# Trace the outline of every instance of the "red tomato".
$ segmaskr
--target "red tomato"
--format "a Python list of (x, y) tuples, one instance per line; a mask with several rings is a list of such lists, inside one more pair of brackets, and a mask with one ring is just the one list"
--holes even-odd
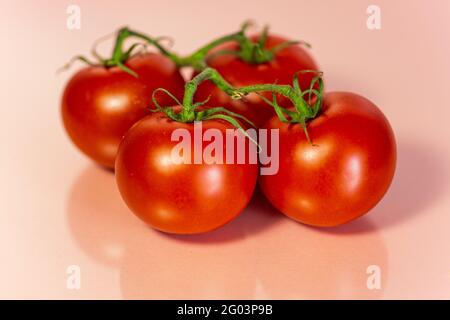
[[(151, 98), (153, 90), (160, 87), (166, 88), (176, 96), (182, 98), (184, 90), (184, 80), (173, 62), (161, 54), (146, 54), (133, 57), (125, 64), (138, 74), (138, 78), (134, 77), (118, 68), (90, 67), (84, 68), (74, 75), (66, 86), (62, 100), (62, 116), (65, 127), (71, 139), (79, 149), (96, 162), (106, 167), (113, 168), (116, 154), (119, 144), (123, 136), (134, 123), (149, 113), (148, 108), (154, 107)], [(160, 105), (168, 105), (174, 102), (166, 97), (161, 97)]]
[[(292, 45), (276, 53), (275, 58), (270, 62), (259, 64), (250, 64), (233, 55), (227, 54), (214, 57), (208, 62), (209, 66), (216, 69), (230, 84), (237, 87), (258, 84), (292, 84), (293, 77), (296, 72), (304, 70), (318, 70), (317, 65), (307, 51), (299, 45)], [(242, 100), (233, 100), (218, 88), (208, 81), (201, 84), (198, 89), (195, 96), (197, 101), (203, 101), (211, 95), (209, 102), (210, 105), (221, 106), (246, 117), (260, 127), (274, 114), (273, 108), (271, 107), (255, 94), (251, 94)], [(312, 79), (315, 75), (311, 73), (307, 73), (299, 76), (300, 86), (303, 90), (309, 88)], [(288, 40), (277, 36), (268, 36), (265, 47), (270, 49)], [(237, 51), (239, 48), (238, 43), (232, 42), (216, 48), (211, 54), (220, 50), (233, 50)], [(282, 107), (287, 107), (291, 106), (291, 102), (280, 95), (278, 101)], [(267, 98), (272, 99), (271, 93), (263, 93)], [(251, 39), (256, 42), (260, 37), (256, 36)]]
[(274, 175), (260, 176), (260, 185), (264, 193), (274, 206), (286, 215), (305, 224), (328, 227), (343, 224), (364, 214), (377, 204), (386, 192), (393, 178), (396, 162), (396, 145), (393, 132), (385, 116), (372, 102), (356, 94), (341, 92), (325, 94), (321, 115), (309, 122), (307, 126), (313, 145), (307, 142), (304, 131), (300, 125), (283, 123), (276, 117), (271, 118), (264, 127), (268, 129), (279, 129), (279, 171)]
[[(154, 228), (168, 233), (189, 234), (205, 232), (218, 228), (235, 218), (247, 205), (255, 188), (258, 171), (258, 164), (250, 164), (248, 160), (243, 164), (208, 164), (204, 162), (194, 165), (194, 146), (202, 152), (209, 143), (195, 141), (191, 143), (192, 148), (191, 157), (192, 164), (174, 162), (171, 156), (172, 150), (179, 142), (171, 140), (172, 132), (176, 129), (186, 129), (193, 138), (195, 126), (191, 123), (182, 123), (170, 120), (163, 113), (155, 113), (137, 122), (128, 132), (120, 145), (115, 166), (116, 178), (121, 195), (130, 209), (141, 219)], [(234, 128), (230, 123), (220, 120), (204, 120), (202, 124), (202, 135), (207, 129), (216, 128), (224, 135), (225, 130)], [(226, 150), (224, 145), (224, 155)]]

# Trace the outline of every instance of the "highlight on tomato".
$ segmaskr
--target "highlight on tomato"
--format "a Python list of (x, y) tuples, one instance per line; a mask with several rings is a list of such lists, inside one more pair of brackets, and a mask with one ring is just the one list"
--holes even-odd
[[(125, 51), (123, 47), (125, 39), (134, 36), (130, 30), (123, 28), (118, 32), (111, 59), (105, 59), (101, 57), (93, 50), (94, 55), (98, 61), (92, 62), (82, 56), (75, 57), (73, 61), (81, 60), (89, 64), (73, 75), (67, 84), (62, 97), (61, 110), (64, 126), (73, 143), (85, 154), (99, 164), (108, 168), (113, 168), (118, 147), (122, 138), (129, 128), (137, 121), (150, 113), (149, 109), (154, 107), (150, 97), (152, 92), (159, 87), (164, 87), (170, 90), (177, 98), (183, 95), (184, 80), (179, 71), (178, 66), (170, 58), (160, 53), (149, 53), (144, 50), (142, 44), (134, 43)], [(170, 103), (168, 99), (164, 97), (161, 103)], [(157, 42), (153, 41), (154, 45), (164, 50)]]
[[(122, 197), (132, 212), (151, 227), (164, 232), (176, 234), (195, 234), (214, 230), (229, 222), (241, 213), (250, 201), (256, 184), (258, 173), (258, 163), (249, 161), (250, 148), (244, 149), (246, 162), (237, 162), (238, 144), (234, 144), (231, 150), (228, 144), (227, 131), (243, 130), (245, 119), (221, 107), (210, 108), (203, 103), (193, 103), (192, 98), (195, 84), (192, 80), (186, 87), (186, 92), (182, 103), (175, 99), (177, 106), (161, 108), (156, 100), (156, 95), (160, 90), (156, 90), (153, 95), (158, 111), (140, 120), (128, 131), (120, 145), (115, 165), (116, 180)], [(188, 144), (182, 151), (178, 149), (182, 141), (178, 140), (180, 132), (187, 133)], [(217, 161), (213, 160), (219, 152), (229, 158), (229, 152), (233, 152), (232, 161)], [(244, 140), (249, 145), (253, 143), (250, 136), (244, 134)], [(211, 145), (219, 140), (227, 142), (210, 149)]]

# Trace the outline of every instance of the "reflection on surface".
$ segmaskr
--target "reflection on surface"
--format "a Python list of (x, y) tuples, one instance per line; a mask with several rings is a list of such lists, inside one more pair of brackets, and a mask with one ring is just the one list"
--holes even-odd
[(194, 236), (177, 236), (154, 232), (143, 234), (136, 234), (134, 240), (135, 245), (127, 249), (120, 273), (122, 290), (124, 297), (130, 299), (153, 298), (187, 298), (197, 299), (246, 298), (253, 297), (256, 284), (255, 269), (256, 249), (254, 239), (264, 240), (264, 235), (284, 220), (257, 192), (248, 208), (236, 219), (224, 227), (213, 232)]
[(140, 247), (128, 248), (120, 272), (120, 283), (123, 296), (128, 299), (157, 298), (176, 298), (209, 299), (230, 297), (243, 298), (251, 296), (255, 284), (254, 265), (253, 250), (246, 245), (242, 245), (238, 242), (227, 242), (215, 243), (209, 246), (190, 242), (181, 242), (166, 236), (153, 236), (145, 238)]
[[(370, 265), (378, 265), (382, 271), (381, 283), (384, 290), (388, 274), (387, 252), (382, 240), (375, 230), (368, 232), (351, 235), (321, 232), (301, 225), (293, 221), (272, 216), (278, 222), (260, 234), (251, 234), (237, 242), (227, 242), (215, 243), (209, 246), (190, 242), (180, 242), (173, 238), (161, 235), (157, 237), (144, 237), (145, 241), (137, 241), (141, 245), (127, 249), (120, 273), (121, 279), (121, 287), (124, 297), (130, 299), (153, 298), (231, 299), (310, 298), (381, 298), (383, 290), (369, 290), (365, 284), (369, 275), (365, 272)], [(248, 216), (261, 214), (257, 212), (248, 212)]]
[(114, 177), (114, 173), (99, 167), (92, 165), (85, 169), (74, 183), (70, 193), (67, 205), (67, 213), (69, 226), (73, 236), (83, 251), (91, 257), (100, 262), (105, 264), (119, 266), (126, 247), (126, 240), (134, 231), (139, 224), (131, 214), (123, 202), (117, 189)]
[[(330, 231), (302, 226), (295, 222), (287, 220), (278, 226), (278, 230), (272, 230), (272, 234), (267, 236), (264, 242), (260, 241), (257, 249), (256, 268), (256, 276), (260, 282), (261, 298), (290, 299), (304, 299), (309, 298), (320, 299), (347, 298), (370, 299), (380, 298), (387, 283), (388, 271), (388, 254), (381, 237), (370, 221), (364, 218), (347, 226), (347, 234), (343, 234), (338, 231)], [(369, 276), (366, 272), (369, 265), (378, 265), (381, 269), (381, 290), (369, 290), (366, 284)], [(364, 224), (365, 233), (353, 233), (351, 229), (359, 230), (360, 224)]]
[(320, 230), (304, 226), (286, 218), (274, 210), (258, 192), (245, 212), (235, 220), (221, 229), (206, 234), (194, 236), (179, 236), (167, 235), (150, 229), (133, 216), (123, 203), (116, 188), (113, 174), (92, 165), (85, 170), (75, 182), (69, 198), (67, 213), (71, 231), (80, 248), (92, 258), (118, 270), (120, 275), (120, 287), (124, 298), (188, 298), (192, 299), (235, 298), (381, 298), (383, 290), (369, 291), (366, 286), (367, 277), (366, 270), (369, 265), (379, 265), (382, 272), (382, 289), (386, 284), (388, 270), (387, 263), (387, 253), (382, 240), (370, 220), (364, 218), (336, 230)]

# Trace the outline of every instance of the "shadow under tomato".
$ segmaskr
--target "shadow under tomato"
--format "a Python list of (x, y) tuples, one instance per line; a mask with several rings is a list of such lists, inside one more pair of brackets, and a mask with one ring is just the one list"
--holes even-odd
[(201, 244), (208, 244), (220, 242), (236, 241), (244, 237), (254, 236), (282, 220), (285, 217), (275, 209), (271, 205), (261, 192), (258, 187), (257, 187), (251, 200), (246, 209), (236, 218), (224, 226), (211, 232), (195, 235), (176, 235), (162, 234), (175, 240)]
[(446, 194), (448, 186), (448, 173), (446, 169), (447, 159), (442, 159), (442, 155), (439, 151), (434, 150), (430, 147), (422, 145), (417, 142), (409, 142), (407, 139), (398, 141), (397, 169), (392, 184), (383, 199), (371, 210), (365, 215), (360, 218), (339, 227), (317, 229), (325, 233), (344, 234), (348, 234), (370, 232), (371, 220), (379, 227), (384, 229), (390, 227), (406, 222), (425, 212), (427, 208), (437, 201), (442, 195)]
[(372, 215), (374, 220), (380, 228), (389, 227), (406, 222), (425, 212), (431, 206), (443, 196), (447, 194), (449, 174), (447, 169), (448, 159), (443, 159), (443, 153), (431, 147), (404, 139), (398, 141), (398, 158), (396, 174), (390, 189), (380, 204), (374, 209)]

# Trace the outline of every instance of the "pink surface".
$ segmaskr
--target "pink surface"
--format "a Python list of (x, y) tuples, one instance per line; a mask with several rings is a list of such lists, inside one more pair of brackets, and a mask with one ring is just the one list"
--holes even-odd
[[(444, 0), (424, 1), (234, 1), (168, 1), (154, 4), (150, 1), (79, 1), (2, 1), (0, 5), (0, 33), (3, 44), (0, 56), (2, 63), (0, 75), (1, 90), (0, 125), (2, 182), (0, 188), (0, 298), (346, 298), (450, 298), (450, 199), (449, 194), (450, 118), (450, 42), (450, 2)], [(82, 156), (71, 144), (62, 127), (59, 112), (60, 95), (66, 81), (77, 67), (62, 75), (56, 76), (54, 71), (76, 53), (88, 53), (91, 43), (97, 38), (124, 24), (157, 35), (169, 35), (175, 38), (178, 52), (188, 53), (209, 39), (234, 30), (247, 18), (271, 24), (275, 33), (309, 41), (313, 46), (312, 52), (325, 74), (328, 89), (358, 92), (375, 102), (388, 117), (396, 133), (399, 153), (397, 173), (391, 189), (381, 203), (366, 216), (346, 226), (332, 230), (312, 229), (284, 218), (258, 196), (238, 219), (216, 232), (196, 237), (172, 237), (149, 229), (130, 213), (120, 198), (112, 174), (97, 167)], [(82, 19), (81, 30), (70, 31), (66, 27), (66, 7), (73, 2), (81, 7)], [(371, 31), (366, 28), (366, 8), (371, 4), (379, 5), (382, 13), (381, 30)], [(77, 264), (81, 269), (81, 289), (69, 290), (66, 286), (66, 267)], [(368, 290), (366, 268), (375, 264), (381, 269), (381, 290)]]

